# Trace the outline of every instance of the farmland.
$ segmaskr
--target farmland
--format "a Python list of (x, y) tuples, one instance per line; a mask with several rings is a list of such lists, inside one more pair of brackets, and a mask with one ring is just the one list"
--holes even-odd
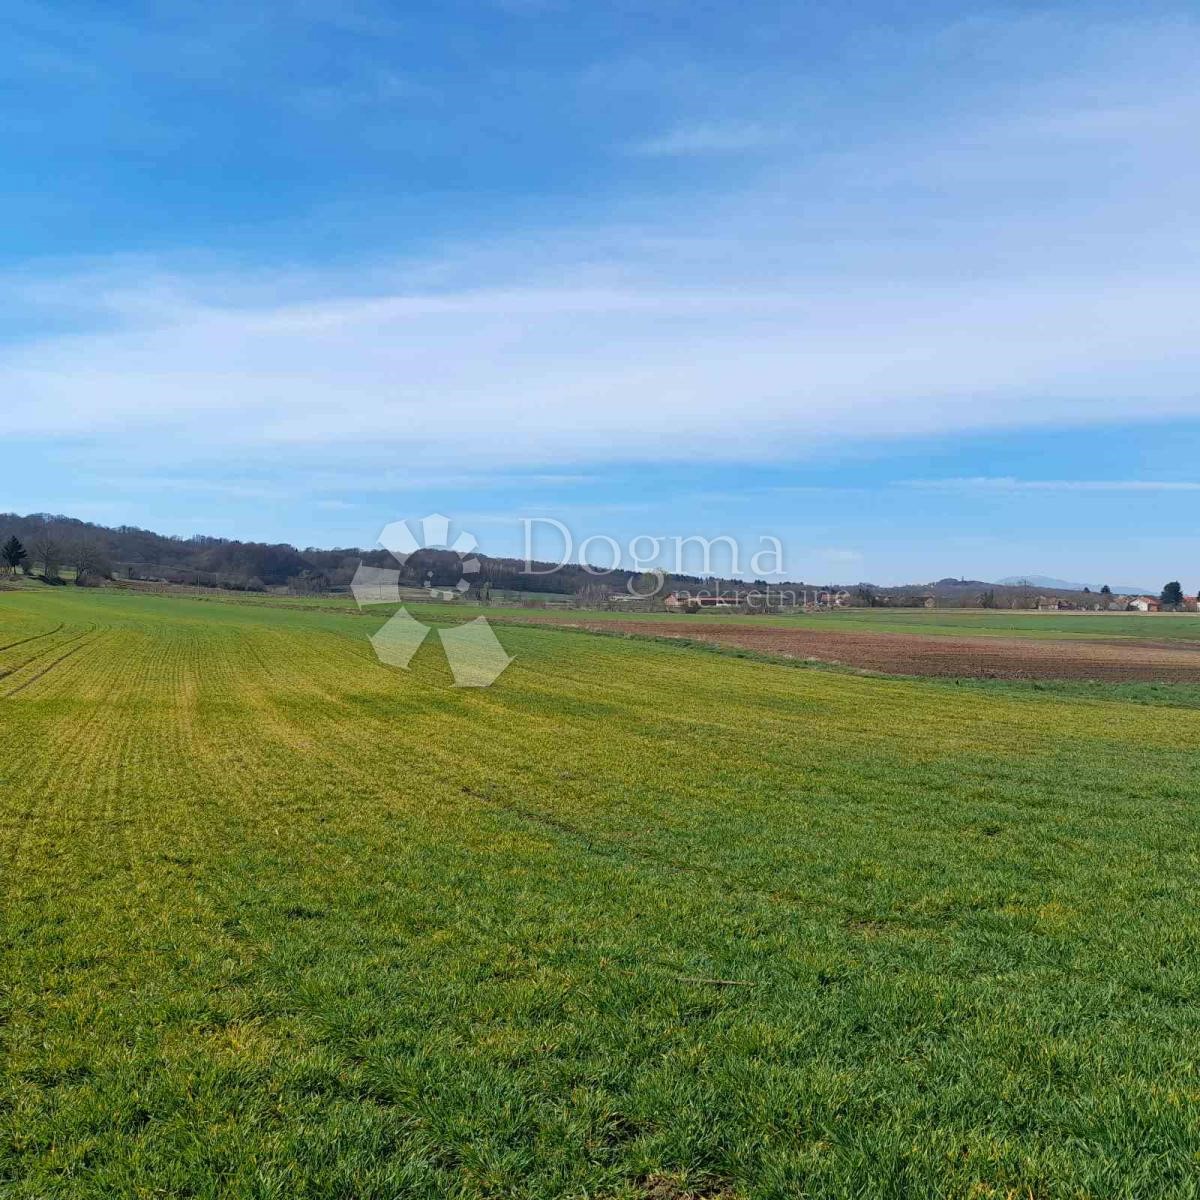
[[(1111, 640), (1200, 642), (1200, 616), (1193, 613), (1140, 614), (1064, 612), (1047, 614), (1025, 611), (996, 611), (964, 609), (926, 610), (922, 609), (848, 608), (821, 612), (774, 615), (731, 613), (680, 615), (657, 612), (638, 613), (635, 617), (620, 611), (586, 612), (586, 620), (616, 622), (635, 620), (685, 629), (689, 624), (717, 620), (725, 624), (761, 628), (828, 630), (867, 633), (890, 633), (928, 637), (940, 636), (1018, 638), (1041, 640)], [(578, 621), (579, 613), (544, 613), (537, 618), (546, 621)], [(501, 616), (531, 616), (527, 609), (492, 609)]]
[[(592, 613), (579, 613), (569, 624), (596, 632), (683, 639), (700, 644), (736, 649), (783, 659), (802, 659), (901, 675), (1030, 680), (1078, 680), (1200, 683), (1200, 642), (1181, 635), (1161, 640), (1123, 636), (1104, 638), (1084, 633), (1072, 639), (1043, 637), (1041, 629), (1023, 631), (1033, 636), (974, 636), (923, 628), (918, 632), (883, 631), (860, 622), (831, 615), (818, 627), (802, 622), (678, 618), (668, 622), (642, 618), (597, 620)], [(1200, 634), (1200, 621), (1189, 614), (1170, 627), (1180, 633)]]
[[(514, 665), (488, 690), (457, 690), (433, 638), (404, 673), (378, 664), (365, 637), (383, 619), (324, 605), (241, 604), (61, 588), (0, 593), (0, 920), (1, 1194), (26, 1199), (61, 1196), (707, 1198), (1195, 1196), (1200, 1169), (1200, 936), (1199, 707), (1183, 683), (1126, 696), (1117, 688), (1021, 690), (1001, 684), (886, 678), (715, 653), (694, 646), (521, 623), (497, 628)], [(1196, 628), (1181, 621), (1053, 616), (1020, 628), (1110, 638)], [(875, 617), (949, 636), (939, 614)], [(1011, 636), (1014, 617), (991, 614), (970, 632)], [(422, 619), (463, 619), (432, 605)]]

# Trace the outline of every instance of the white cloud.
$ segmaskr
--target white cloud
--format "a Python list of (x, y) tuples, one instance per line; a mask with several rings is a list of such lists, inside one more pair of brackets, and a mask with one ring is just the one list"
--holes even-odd
[(661, 157), (737, 153), (760, 150), (782, 145), (787, 140), (783, 131), (752, 122), (742, 123), (708, 123), (679, 127), (661, 135), (638, 142), (629, 147), (632, 153), (646, 156)]
[(1036, 132), (1066, 140), (1078, 139), (1121, 140), (1136, 136), (1183, 133), (1194, 129), (1200, 114), (1200, 96), (1186, 94), (1154, 102), (1108, 106), (1083, 105), (1077, 108), (1053, 112), (1043, 117), (1031, 116), (1030, 125)]
[(964, 477), (908, 481), (907, 486), (921, 489), (963, 491), (1000, 492), (1146, 492), (1200, 492), (1200, 482), (1151, 480), (1032, 480), (1009, 477)]
[[(74, 333), (11, 333), (0, 366), (3, 431), (28, 438), (87, 437), (94, 443), (223, 459), (233, 452), (280, 466), (303, 459), (346, 472), (361, 458), (363, 487), (399, 456), (450, 476), (625, 460), (657, 461), (790, 459), (829, 442), (1200, 416), (1200, 276), (1192, 264), (1200, 180), (1185, 112), (1200, 90), (1174, 67), (1122, 73), (1109, 65), (1029, 100), (1029, 91), (969, 117), (957, 113), (825, 156), (800, 157), (742, 193), (665, 198), (659, 209), (603, 228), (535, 228), (495, 245), (457, 245), (416, 265), (369, 261), (351, 275), (311, 271), (216, 273), (134, 261), (27, 270), (8, 282), (7, 320), (39, 311), (75, 321)], [(690, 124), (664, 135), (657, 153), (730, 149), (771, 135), (766, 126)], [(1064, 128), (1104, 129), (1063, 147)], [(1171, 46), (1196, 39), (1194, 31), (1172, 27)], [(1142, 53), (1136, 61), (1179, 62)]]
[(1200, 356), (1193, 317), (1200, 295), (1189, 278), (1113, 278), (1101, 289), (1056, 279), (880, 289), (828, 279), (798, 279), (754, 297), (638, 287), (598, 291), (564, 285), (385, 297), (332, 296), (323, 302), (225, 307), (179, 299), (137, 305), (124, 296), (120, 327), (12, 345), (0, 369), (7, 432), (31, 437), (104, 432), (186, 439), (186, 445), (266, 447), (360, 445), (421, 454), (428, 463), (468, 472), (500, 466), (635, 460), (739, 459), (796, 456), (818, 441), (1200, 415)]

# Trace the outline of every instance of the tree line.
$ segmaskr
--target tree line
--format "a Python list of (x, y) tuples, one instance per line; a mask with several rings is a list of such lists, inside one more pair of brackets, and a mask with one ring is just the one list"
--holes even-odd
[[(253, 542), (199, 535), (186, 538), (161, 534), (134, 526), (108, 527), (70, 517), (48, 514), (17, 515), (0, 513), (0, 538), (15, 538), (26, 554), (8, 569), (36, 571), (52, 582), (61, 580), (64, 568), (83, 580), (117, 577), (252, 590), (286, 586), (301, 594), (347, 589), (359, 564), (400, 570), (403, 583), (451, 588), (463, 575), (458, 555), (438, 549), (421, 549), (401, 566), (382, 548), (337, 547), (330, 549)], [(596, 571), (571, 563), (552, 573), (526, 574), (523, 561), (480, 555), (478, 570), (467, 579), (476, 590), (573, 593), (585, 588), (623, 589), (638, 573), (625, 570)], [(681, 583), (697, 587), (713, 582), (689, 578)]]
[(111, 567), (97, 545), (88, 539), (61, 540), (51, 534), (43, 533), (30, 539), (28, 547), (14, 534), (10, 534), (0, 547), (0, 556), (10, 576), (21, 572), (32, 575), (34, 567), (40, 567), (41, 577), (48, 583), (61, 583), (64, 567), (72, 572), (76, 583), (82, 586), (96, 584), (111, 576)]
[[(26, 555), (16, 563), (8, 563), (9, 572), (21, 569), (36, 571), (52, 582), (60, 580), (64, 569), (73, 572), (77, 579), (103, 579), (118, 575), (131, 578), (158, 578), (178, 582), (203, 582), (238, 587), (283, 585), (292, 577), (314, 569), (314, 563), (293, 546), (265, 544), (202, 536), (186, 538), (169, 536), (132, 526), (108, 527), (64, 516), (49, 514), (9, 514), (0, 514), (0, 538), (17, 541)], [(317, 571), (348, 564), (347, 580), (358, 562), (357, 550), (319, 552), (323, 561), (315, 566)]]
[[(84, 585), (118, 577), (256, 590), (286, 586), (301, 594), (347, 589), (359, 564), (396, 569), (397, 565), (386, 550), (351, 547), (320, 548), (252, 542), (198, 535), (186, 538), (161, 534), (134, 526), (108, 527), (70, 517), (42, 513), (24, 516), (0, 513), (0, 557), (8, 574), (38, 573), (50, 583), (61, 582), (64, 570)], [(570, 562), (553, 571), (527, 573), (522, 560), (480, 556), (478, 570), (467, 579), (476, 593), (513, 591), (597, 596), (632, 588), (645, 595), (654, 582), (625, 569), (601, 570)], [(452, 588), (462, 575), (459, 557), (446, 550), (424, 549), (411, 556), (400, 568), (402, 583)], [(996, 587), (975, 581), (945, 579), (927, 586), (942, 602), (998, 608), (1022, 598), (1022, 589)], [(854, 597), (860, 604), (910, 606), (922, 604), (923, 594), (911, 588), (882, 588), (860, 583)], [(679, 575), (662, 583), (660, 597), (673, 587), (718, 592), (747, 587), (744, 581)], [(1164, 608), (1183, 608), (1185, 599), (1180, 581), (1171, 581), (1163, 589), (1159, 601)], [(804, 583), (775, 583), (773, 588), (804, 588)], [(1104, 598), (1112, 594), (1107, 585), (1099, 590)], [(1035, 590), (1027, 586), (1028, 598), (1030, 604)]]

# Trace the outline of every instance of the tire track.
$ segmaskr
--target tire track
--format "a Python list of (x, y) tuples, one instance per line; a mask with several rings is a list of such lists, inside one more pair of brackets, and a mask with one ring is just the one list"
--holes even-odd
[[(0, 695), (0, 699), (8, 700), (42, 678), (64, 661), (83, 649), (93, 644), (98, 640), (100, 635), (96, 635), (81, 643), (54, 660), (10, 691)], [(79, 639), (71, 639), (78, 643)]]
[(59, 631), (64, 627), (64, 623), (60, 623), (51, 630), (14, 641), (0, 647), (0, 652), (2, 652), (15, 647), (41, 638), (50, 636)]
[[(0, 847), (4, 847), (8, 865), (4, 878), (11, 881), (18, 878), (18, 863), (37, 860), (30, 847), (60, 838), (62, 814), (78, 803), (78, 792), (71, 782), (87, 746), (92, 745), (108, 714), (102, 705), (95, 705), (86, 713), (73, 712), (58, 719), (47, 728), (42, 720), (32, 721), (45, 745), (53, 747), (52, 751), (43, 755), (25, 781), (28, 800), (20, 810), (6, 811), (4, 822), (0, 826), (8, 835), (0, 838)], [(35, 711), (26, 707), (25, 713)]]
[(18, 663), (12, 667), (0, 669), (0, 679), (13, 675), (39, 659), (79, 640), (94, 631), (94, 627), (89, 626), (80, 633), (42, 648), (36, 653)]

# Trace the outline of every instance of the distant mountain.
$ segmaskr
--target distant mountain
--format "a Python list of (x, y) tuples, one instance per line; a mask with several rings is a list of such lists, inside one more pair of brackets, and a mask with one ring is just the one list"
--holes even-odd
[[(1099, 592), (1101, 584), (1084, 584), (1038, 575), (1008, 577), (995, 581), (996, 586), (1020, 586), (1025, 584), (1046, 590), (1081, 592), (1086, 586), (1093, 592)], [(1111, 591), (1116, 594), (1131, 595), (1157, 595), (1159, 590), (1139, 586), (1115, 584), (1109, 584)]]

